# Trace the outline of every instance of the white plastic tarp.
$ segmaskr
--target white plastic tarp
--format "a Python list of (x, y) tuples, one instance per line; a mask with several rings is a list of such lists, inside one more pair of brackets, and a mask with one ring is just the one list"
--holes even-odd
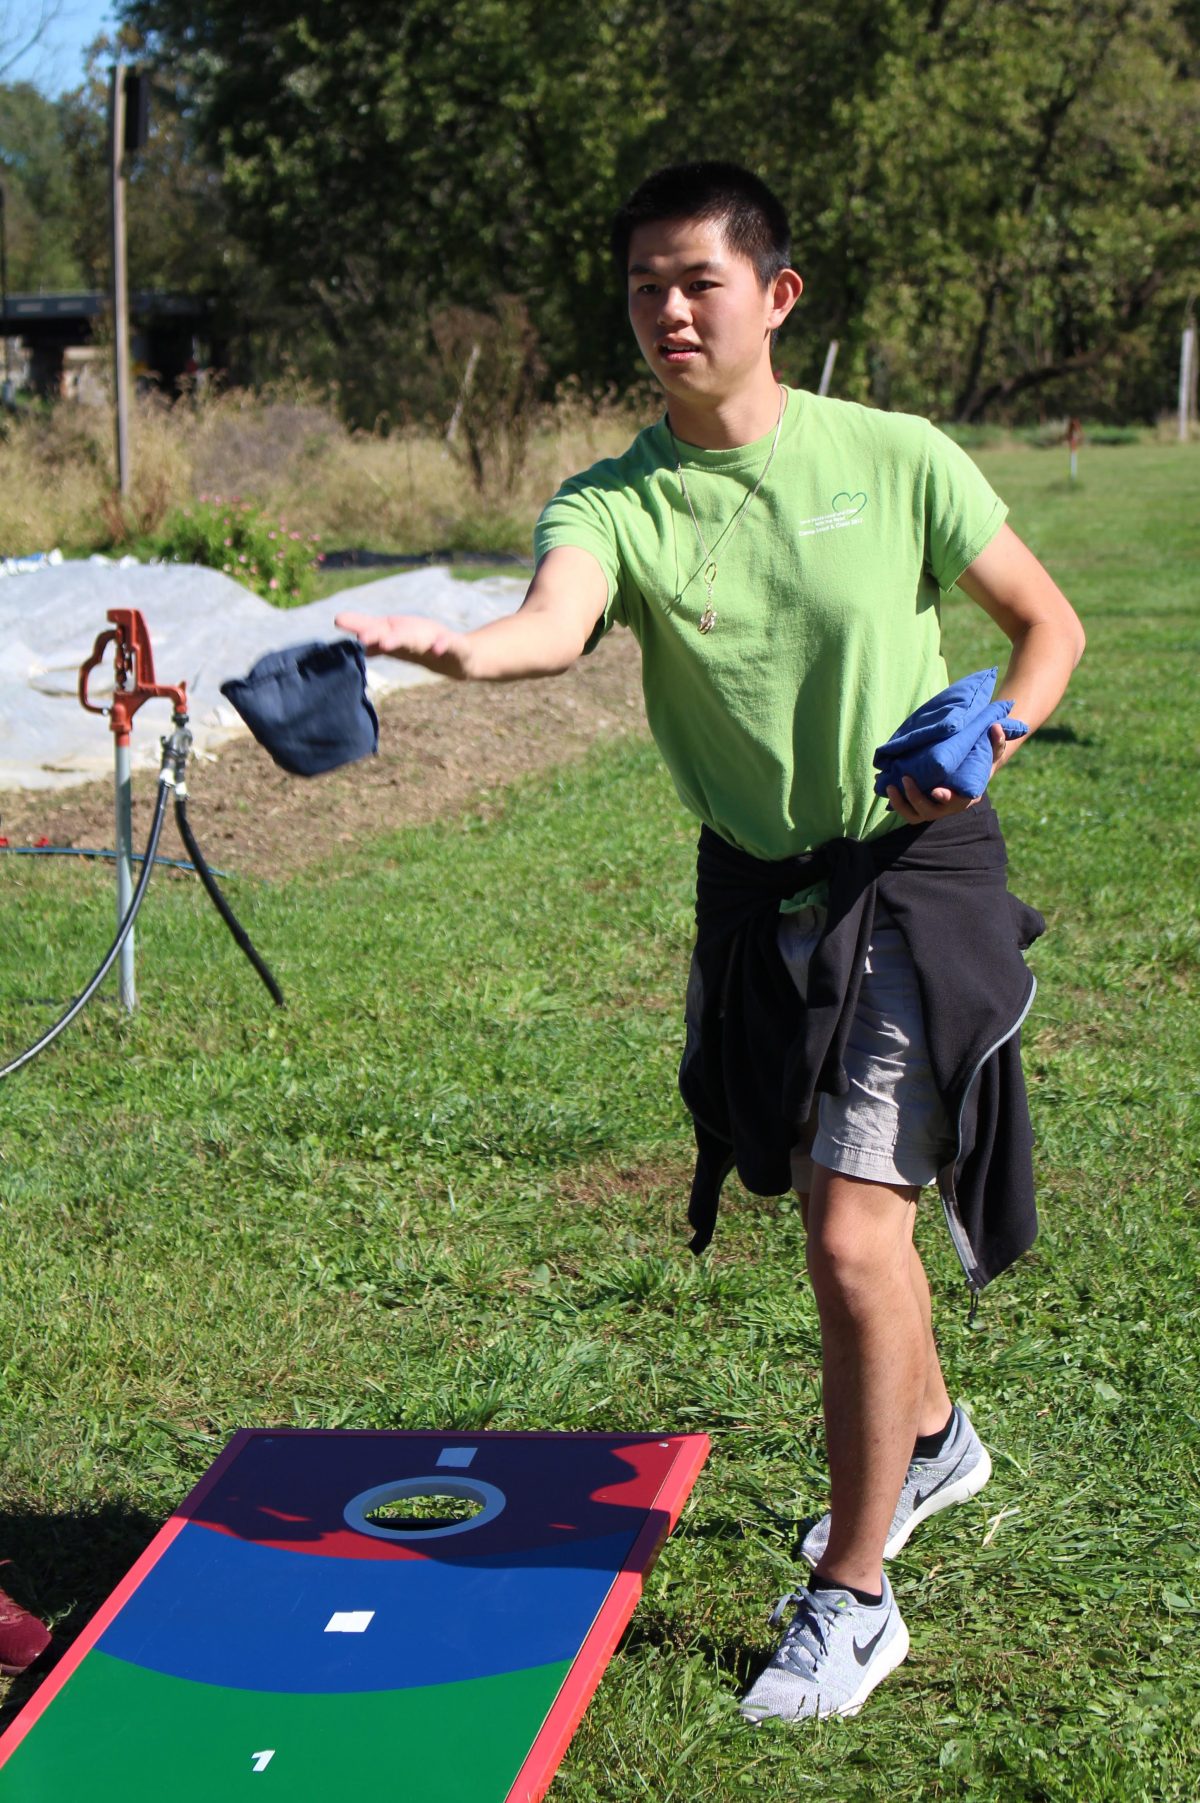
[[(383, 614), (420, 613), (464, 630), (514, 611), (524, 594), (525, 582), (509, 579), (456, 580), (443, 568), (429, 568), (384, 578), (294, 610), (277, 610), (219, 572), (186, 564), (107, 569), (86, 563), (65, 563), (0, 582), (0, 788), (56, 788), (96, 779), (112, 771), (114, 748), (106, 720), (81, 708), (77, 696), (78, 673), (113, 607), (137, 607), (147, 621), (158, 683), (187, 683), (191, 730), (202, 753), (247, 730), (218, 689), (227, 678), (244, 675), (264, 652), (307, 641), (335, 639), (334, 615), (344, 609)], [(169, 703), (152, 700), (134, 718), (131, 757), (135, 768), (158, 768), (161, 736), (169, 727)], [(388, 658), (368, 662), (371, 696), (429, 678), (423, 669)], [(104, 705), (111, 697), (112, 647), (90, 681), (89, 698)]]

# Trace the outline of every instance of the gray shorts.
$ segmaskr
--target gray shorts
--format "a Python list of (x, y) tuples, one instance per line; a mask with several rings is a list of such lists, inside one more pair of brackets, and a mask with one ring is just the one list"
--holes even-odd
[[(839, 1173), (901, 1187), (929, 1185), (954, 1150), (953, 1134), (931, 1074), (915, 973), (905, 941), (896, 927), (876, 918), (844, 1060), (850, 1089), (843, 1097), (819, 1094), (803, 1140), (792, 1151), (793, 1184), (801, 1195), (810, 1191), (814, 1163)], [(778, 944), (800, 996), (805, 997), (809, 962), (821, 932), (824, 910), (811, 907), (780, 917)]]

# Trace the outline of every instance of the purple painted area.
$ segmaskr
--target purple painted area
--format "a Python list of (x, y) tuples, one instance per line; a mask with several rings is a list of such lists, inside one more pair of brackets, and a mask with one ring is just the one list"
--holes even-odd
[[(496, 1433), (442, 1434), (313, 1432), (253, 1435), (191, 1516), (225, 1534), (297, 1552), (347, 1559), (409, 1562), (433, 1557), (444, 1564), (495, 1554), (520, 1554), (535, 1548), (595, 1541), (639, 1530), (675, 1455), (669, 1447), (649, 1436), (528, 1435)], [(508, 1499), (504, 1512), (494, 1521), (461, 1536), (421, 1544), (381, 1541), (350, 1530), (343, 1517), (346, 1504), (359, 1493), (397, 1479), (438, 1475), (437, 1457), (445, 1447), (477, 1447), (471, 1466), (461, 1473), (499, 1488)]]

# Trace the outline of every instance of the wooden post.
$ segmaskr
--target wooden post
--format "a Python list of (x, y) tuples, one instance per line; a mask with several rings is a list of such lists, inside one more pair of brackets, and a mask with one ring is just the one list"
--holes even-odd
[(110, 172), (112, 295), (114, 318), (114, 366), (116, 421), (116, 452), (118, 487), (122, 499), (128, 496), (130, 483), (128, 415), (129, 397), (129, 332), (126, 253), (124, 149), (125, 141), (125, 68), (119, 60), (112, 69), (110, 100)]
[(4, 331), (4, 377), (2, 402), (5, 407), (12, 405), (14, 398), (11, 370), (11, 351), (8, 330), (7, 224), (6, 217), (6, 194), (4, 186), (0, 182), (0, 292), (2, 296)]

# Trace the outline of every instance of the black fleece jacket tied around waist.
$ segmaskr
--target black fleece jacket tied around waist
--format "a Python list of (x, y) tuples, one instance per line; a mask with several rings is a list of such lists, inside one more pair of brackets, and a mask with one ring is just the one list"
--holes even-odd
[[(678, 1080), (695, 1125), (697, 1159), (689, 1206), (694, 1251), (704, 1250), (714, 1231), (721, 1187), (731, 1168), (753, 1194), (778, 1195), (790, 1189), (790, 1156), (819, 1092), (846, 1093), (844, 1054), (877, 910), (901, 930), (914, 962), (933, 1077), (956, 1136), (956, 1150), (937, 1176), (948, 1226), (971, 1288), (979, 1290), (1031, 1245), (1037, 1230), (1032, 1171), (1032, 1137), (1020, 1060), (1019, 1030), (1036, 988), (1021, 953), (1045, 929), (1042, 917), (1006, 889), (1006, 850), (996, 815), (988, 800), (937, 822), (901, 827), (870, 841), (835, 839), (809, 853), (778, 861), (760, 861), (702, 827), (697, 866), (697, 938), (691, 976), (690, 1027)], [(829, 885), (825, 927), (809, 964), (806, 1002), (799, 997), (778, 946), (779, 904), (820, 882)]]

